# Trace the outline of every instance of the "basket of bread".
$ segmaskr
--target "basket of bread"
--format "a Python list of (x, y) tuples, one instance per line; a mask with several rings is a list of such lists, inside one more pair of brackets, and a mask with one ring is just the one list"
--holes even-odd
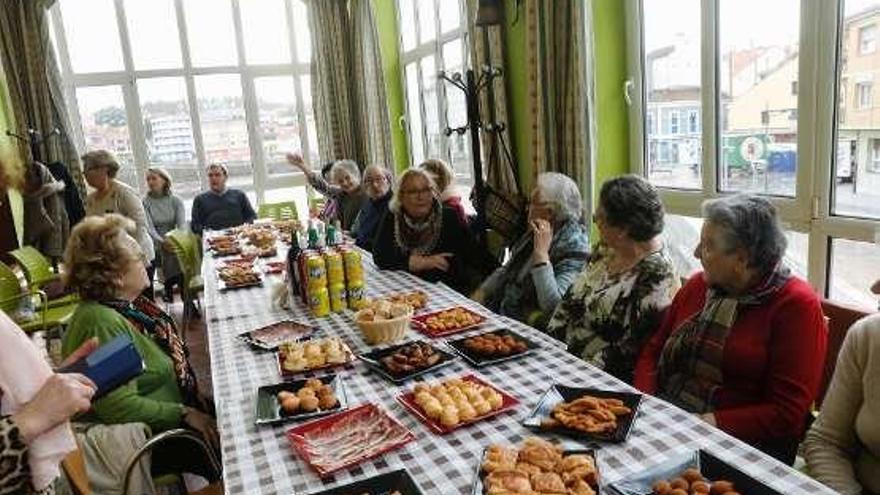
[(365, 307), (357, 312), (355, 317), (356, 323), (363, 335), (364, 340), (371, 345), (395, 342), (403, 338), (410, 323), (413, 313), (413, 307), (407, 304), (394, 302), (384, 299), (377, 299), (372, 301)]

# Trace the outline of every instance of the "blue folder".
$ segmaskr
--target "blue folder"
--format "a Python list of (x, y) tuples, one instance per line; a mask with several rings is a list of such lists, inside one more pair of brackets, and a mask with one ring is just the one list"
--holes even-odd
[(98, 386), (93, 400), (97, 399), (143, 373), (145, 368), (143, 360), (130, 337), (126, 335), (121, 335), (106, 343), (84, 358), (57, 371), (61, 373), (80, 373), (91, 379)]

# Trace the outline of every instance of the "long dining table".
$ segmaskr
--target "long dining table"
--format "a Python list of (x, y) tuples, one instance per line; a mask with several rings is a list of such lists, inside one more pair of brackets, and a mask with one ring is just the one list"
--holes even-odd
[[(472, 334), (495, 328), (508, 328), (540, 344), (540, 350), (527, 356), (475, 370), (461, 359), (424, 378), (450, 377), (472, 372), (519, 399), (520, 405), (514, 410), (443, 435), (434, 434), (395, 399), (413, 384), (394, 385), (359, 362), (341, 371), (350, 406), (374, 401), (415, 434), (415, 440), (400, 448), (323, 479), (292, 449), (285, 434), (294, 424), (263, 426), (255, 424), (255, 395), (260, 386), (281, 382), (275, 354), (255, 350), (236, 336), (282, 319), (292, 319), (316, 326), (320, 336), (340, 336), (356, 354), (373, 350), (362, 338), (351, 311), (314, 318), (306, 306), (295, 303), (287, 310), (272, 304), (272, 289), (283, 282), (281, 275), (265, 275), (263, 286), (220, 291), (216, 271), (219, 260), (206, 253), (202, 270), (204, 282), (203, 311), (208, 333), (213, 385), (222, 449), (222, 460), (226, 494), (309, 494), (405, 467), (425, 494), (470, 494), (483, 450), (491, 444), (517, 444), (536, 433), (521, 424), (553, 383), (622, 391), (634, 391), (629, 385), (569, 354), (561, 343), (524, 324), (496, 314), (442, 284), (428, 283), (406, 272), (378, 270), (368, 253), (362, 253), (368, 297), (420, 289), (428, 295), (427, 310), (439, 310), (458, 304), (489, 318)], [(634, 475), (687, 452), (704, 449), (786, 495), (835, 493), (817, 482), (667, 402), (646, 395), (639, 408), (630, 435), (623, 444), (602, 444), (596, 453), (600, 476), (605, 484)], [(582, 445), (569, 438), (542, 434), (567, 446)], [(431, 340), (410, 329), (406, 338)], [(285, 259), (283, 247), (275, 260)]]

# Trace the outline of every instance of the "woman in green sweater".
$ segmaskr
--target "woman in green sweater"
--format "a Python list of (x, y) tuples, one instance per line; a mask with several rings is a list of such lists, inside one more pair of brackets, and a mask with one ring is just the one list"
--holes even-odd
[[(118, 214), (86, 217), (72, 232), (65, 255), (66, 284), (79, 293), (82, 301), (73, 316), (63, 339), (62, 352), (66, 355), (78, 348), (81, 343), (93, 337), (104, 343), (122, 334), (129, 336), (145, 363), (145, 372), (137, 378), (111, 392), (95, 402), (91, 419), (108, 424), (136, 422), (148, 424), (154, 433), (178, 427), (187, 427), (200, 433), (214, 448), (218, 446), (216, 423), (212, 416), (210, 403), (199, 394), (185, 344), (176, 331), (173, 319), (149, 300), (139, 296), (148, 282), (139, 243), (130, 235), (134, 223)], [(154, 472), (161, 467), (155, 465), (160, 456), (154, 455)]]

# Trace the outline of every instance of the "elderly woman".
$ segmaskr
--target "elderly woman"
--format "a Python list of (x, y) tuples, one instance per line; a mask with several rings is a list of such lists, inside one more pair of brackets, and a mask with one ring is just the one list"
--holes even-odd
[(754, 196), (738, 195), (703, 203), (704, 222), (695, 255), (701, 262), (704, 271), (693, 276), (676, 296), (660, 327), (643, 351), (636, 368), (635, 384), (639, 389), (659, 396), (691, 412), (698, 414), (707, 422), (785, 462), (792, 463), (808, 410), (816, 396), (822, 373), (827, 337), (827, 330), (818, 297), (806, 282), (793, 276), (781, 263), (787, 244), (773, 205), (766, 199)]
[(442, 206), (431, 178), (426, 172), (420, 169), (408, 169), (399, 179), (389, 207), (392, 215), (387, 215), (381, 225), (372, 251), (375, 262), (380, 269), (406, 270), (430, 282), (443, 282), (463, 294), (468, 294), (497, 266), (497, 262), (476, 244), (467, 228), (459, 222), (454, 211)]
[(645, 180), (635, 175), (626, 175), (607, 181), (602, 188), (594, 218), (600, 238), (584, 270), (574, 281), (550, 319), (546, 332), (567, 344), (569, 352), (631, 384), (635, 362), (644, 344), (659, 324), (664, 310), (670, 303), (679, 284), (671, 261), (660, 237), (664, 223), (664, 211), (656, 189)]
[(186, 223), (185, 210), (182, 200), (171, 192), (172, 178), (163, 167), (152, 167), (147, 170), (146, 179), (149, 191), (142, 201), (147, 217), (147, 224), (156, 255), (156, 265), (161, 267), (164, 287), (163, 298), (166, 302), (172, 302), (174, 285), (181, 283), (181, 271), (176, 257), (169, 242), (165, 237), (167, 233), (175, 229), (184, 229)]
[(546, 321), (586, 262), (589, 250), (586, 230), (581, 222), (582, 212), (581, 196), (577, 186), (571, 179), (562, 174), (550, 172), (538, 176), (536, 186), (530, 197), (528, 216), (529, 232), (525, 233), (512, 247), (510, 261), (504, 266), (496, 270), (481, 286), (475, 294), (475, 299), (483, 301), (486, 306), (496, 312), (539, 327), (546, 325)]
[[(86, 215), (103, 215), (109, 213), (117, 213), (132, 220), (135, 224), (135, 237), (142, 250), (150, 281), (154, 272), (153, 261), (155, 257), (153, 242), (148, 231), (146, 211), (136, 191), (127, 185), (115, 179), (120, 166), (113, 154), (105, 150), (96, 150), (86, 153), (82, 157), (85, 180), (95, 190), (87, 195), (85, 207)], [(152, 298), (151, 285), (145, 288), (145, 295)]]
[(388, 206), (392, 196), (391, 185), (392, 177), (389, 171), (383, 167), (376, 165), (372, 165), (365, 168), (363, 182), (367, 198), (351, 229), (356, 239), (356, 245), (367, 250), (371, 250), (379, 225), (388, 212)]
[(287, 159), (289, 163), (303, 172), (312, 186), (322, 194), (335, 200), (336, 206), (335, 217), (326, 220), (338, 220), (343, 230), (350, 231), (355, 220), (367, 199), (366, 195), (361, 184), (361, 173), (357, 164), (351, 160), (339, 160), (334, 163), (330, 171), (330, 182), (328, 183), (320, 174), (312, 171), (299, 153), (287, 153)]
[[(832, 379), (822, 405), (821, 413), (808, 432), (802, 447), (810, 475), (839, 493), (845, 495), (860, 495), (864, 493), (880, 493), (880, 385), (880, 314), (874, 314), (857, 321), (848, 331), (840, 351)], [(880, 279), (871, 287), (874, 294), (880, 294)]]
[[(66, 272), (64, 276), (66, 284), (78, 292), (82, 300), (72, 317), (62, 342), (62, 353), (68, 354), (86, 340), (95, 337), (102, 343), (121, 335), (129, 335), (145, 363), (145, 373), (95, 402), (91, 419), (108, 424), (137, 422), (148, 424), (154, 433), (178, 427), (188, 427), (200, 433), (213, 445), (217, 444), (216, 422), (208, 413), (211, 405), (201, 397), (188, 357), (186, 344), (179, 335), (174, 320), (151, 301), (139, 295), (148, 282), (139, 245), (130, 235), (133, 230), (132, 222), (118, 215), (112, 214), (101, 217), (88, 217), (74, 228), (65, 255)], [(154, 472), (178, 472), (174, 466), (187, 466), (189, 452), (185, 450), (154, 455)]]
[(448, 207), (455, 211), (457, 217), (463, 225), (468, 225), (468, 220), (464, 207), (461, 201), (461, 197), (455, 193), (453, 189), (454, 179), (454, 174), (450, 166), (442, 160), (436, 159), (428, 159), (418, 166), (429, 174), (434, 181), (443, 206)]

